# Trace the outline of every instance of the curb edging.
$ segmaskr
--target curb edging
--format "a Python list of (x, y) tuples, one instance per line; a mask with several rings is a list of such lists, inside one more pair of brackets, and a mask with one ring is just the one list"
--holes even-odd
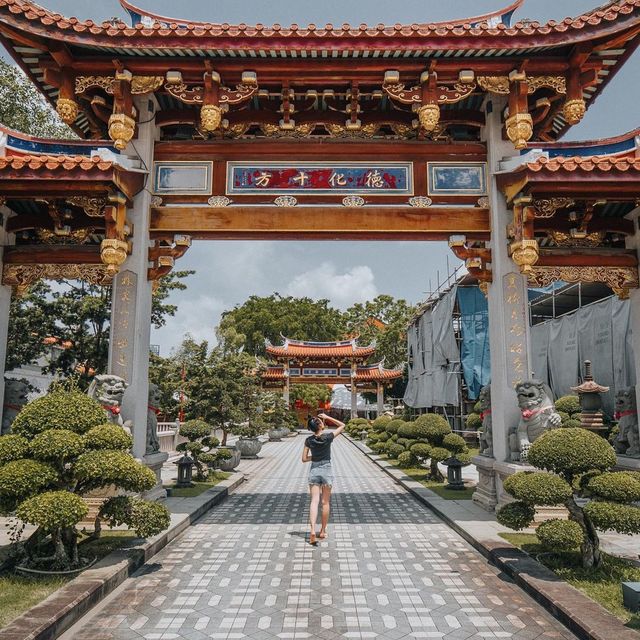
[(624, 625), (621, 621), (599, 604), (562, 579), (525, 552), (504, 540), (479, 539), (439, 508), (436, 502), (443, 499), (416, 481), (408, 478), (400, 469), (381, 459), (364, 444), (346, 436), (347, 440), (415, 498), (433, 512), (495, 566), (506, 573), (516, 584), (541, 605), (569, 630), (582, 640), (640, 640), (640, 634)]
[(137, 547), (113, 551), (95, 565), (78, 576), (14, 620), (0, 630), (0, 640), (53, 640), (70, 628), (95, 606), (149, 560), (213, 507), (225, 500), (245, 479), (244, 473), (234, 473), (233, 475), (200, 495), (207, 498), (192, 511), (184, 514), (176, 514), (181, 517), (165, 531)]

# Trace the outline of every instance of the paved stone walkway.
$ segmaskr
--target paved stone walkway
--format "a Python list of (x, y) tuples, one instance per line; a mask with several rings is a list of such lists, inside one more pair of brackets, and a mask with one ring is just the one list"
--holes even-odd
[(341, 438), (334, 445), (335, 481), (330, 539), (313, 548), (306, 541), (306, 467), (300, 461), (302, 437), (278, 443), (265, 444), (262, 460), (243, 464), (250, 480), (152, 560), (151, 564), (126, 582), (92, 614), (62, 637), (77, 640), (170, 640), (309, 638), (380, 638), (386, 640), (406, 638), (445, 638), (449, 640), (500, 638), (531, 640), (542, 638), (576, 639), (506, 577), (499, 575), (473, 548)]

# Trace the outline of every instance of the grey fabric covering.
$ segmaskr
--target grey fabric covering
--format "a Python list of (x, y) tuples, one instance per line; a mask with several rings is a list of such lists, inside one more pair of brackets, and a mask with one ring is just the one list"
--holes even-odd
[(434, 406), (457, 405), (459, 401), (458, 380), (460, 365), (460, 353), (456, 342), (452, 318), (456, 297), (456, 286), (432, 307), (426, 310), (409, 329), (408, 338), (410, 359), (408, 383), (404, 398), (405, 405), (415, 408), (429, 408)]
[(592, 361), (594, 379), (602, 385), (610, 387), (610, 391), (603, 396), (604, 409), (607, 414), (613, 414), (615, 390), (635, 385), (635, 372), (631, 342), (630, 301), (622, 301), (615, 298), (608, 298), (599, 302), (580, 309), (563, 317), (534, 326), (531, 331), (533, 368), (536, 377), (548, 383), (556, 398), (571, 393), (570, 388), (579, 384), (583, 371), (583, 361), (588, 360)]

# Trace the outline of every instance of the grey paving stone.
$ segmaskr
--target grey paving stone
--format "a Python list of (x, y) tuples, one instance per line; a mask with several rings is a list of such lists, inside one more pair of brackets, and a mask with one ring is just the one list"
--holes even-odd
[(444, 638), (451, 640), (474, 638), (509, 638), (527, 640), (555, 633), (560, 640), (576, 638), (510, 581), (505, 580), (459, 536), (347, 443), (337, 440), (334, 446), (334, 488), (329, 539), (312, 548), (307, 542), (307, 469), (299, 461), (302, 437), (265, 445), (261, 460), (243, 463), (251, 478), (219, 506), (208, 513), (155, 557), (153, 566), (142, 569), (81, 628), (74, 630), (74, 640), (96, 640), (97, 628), (115, 640), (167, 640), (242, 639), (263, 640), (309, 638), (328, 640), (339, 638), (398, 640), (413, 638)]

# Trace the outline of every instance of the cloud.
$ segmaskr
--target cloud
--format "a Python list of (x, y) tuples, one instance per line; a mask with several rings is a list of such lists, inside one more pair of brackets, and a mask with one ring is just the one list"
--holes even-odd
[(229, 307), (228, 303), (221, 299), (206, 295), (201, 295), (197, 297), (182, 299), (178, 305), (178, 309), (175, 316), (167, 318), (166, 325), (160, 329), (152, 329), (151, 343), (161, 344), (161, 355), (167, 357), (173, 349), (180, 345), (185, 337), (189, 334), (197, 341), (207, 340), (211, 344), (215, 344), (215, 328), (219, 322), (221, 313)]
[(335, 265), (329, 262), (323, 262), (317, 267), (302, 273), (295, 277), (288, 285), (286, 291), (288, 295), (318, 299), (326, 298), (337, 307), (343, 309), (357, 302), (363, 302), (375, 298), (378, 294), (373, 271), (369, 266), (361, 265), (353, 267), (343, 273), (338, 273)]

